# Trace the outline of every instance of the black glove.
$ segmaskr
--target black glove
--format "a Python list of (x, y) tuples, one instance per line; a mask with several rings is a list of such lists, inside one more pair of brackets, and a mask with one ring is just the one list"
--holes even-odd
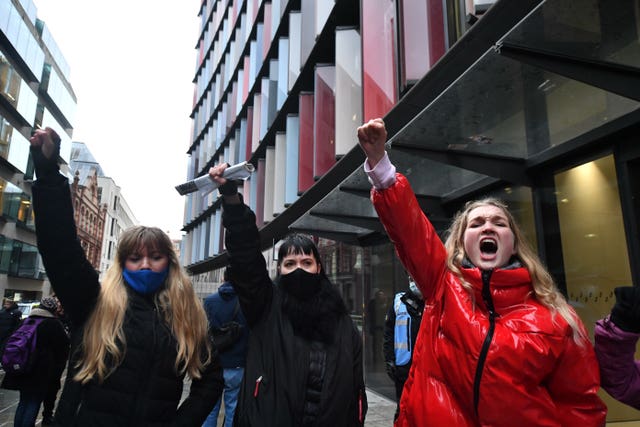
[(629, 332), (640, 333), (640, 287), (630, 286), (632, 287), (618, 287), (614, 290), (616, 298), (616, 302), (612, 309), (610, 319), (616, 326), (625, 331)]
[(219, 193), (224, 196), (232, 196), (238, 193), (238, 182), (236, 181), (231, 180), (227, 180), (227, 182), (219, 187), (218, 188)]
[(395, 363), (391, 362), (386, 362), (386, 371), (388, 376), (394, 381), (396, 380), (395, 374), (396, 368)]
[(57, 174), (59, 170), (58, 161), (60, 150), (61, 141), (59, 136), (55, 132), (50, 130), (50, 136), (54, 144), (54, 150), (50, 158), (46, 158), (42, 152), (42, 147), (31, 145), (30, 150), (34, 165), (35, 171), (38, 178), (46, 175), (52, 175)]

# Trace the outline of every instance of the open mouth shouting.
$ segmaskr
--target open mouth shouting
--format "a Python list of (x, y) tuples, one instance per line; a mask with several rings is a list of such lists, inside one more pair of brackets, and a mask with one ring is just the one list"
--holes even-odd
[(515, 252), (514, 236), (505, 213), (498, 207), (491, 205), (485, 205), (473, 209), (469, 212), (467, 226), (465, 230), (463, 240), (465, 253), (468, 259), (477, 267), (483, 270), (489, 270), (505, 266)]

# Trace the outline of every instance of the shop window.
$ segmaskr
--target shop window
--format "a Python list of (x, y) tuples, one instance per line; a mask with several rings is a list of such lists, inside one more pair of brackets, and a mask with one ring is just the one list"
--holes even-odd
[(612, 154), (555, 175), (556, 194), (567, 289), (570, 299), (589, 328), (600, 318), (610, 311), (613, 301), (613, 289), (618, 286), (628, 286), (632, 284), (615, 167)]

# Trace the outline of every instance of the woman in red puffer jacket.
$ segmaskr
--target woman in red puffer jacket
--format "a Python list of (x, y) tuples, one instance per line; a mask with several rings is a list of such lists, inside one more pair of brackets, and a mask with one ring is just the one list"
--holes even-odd
[(605, 426), (606, 407), (597, 395), (600, 380), (594, 351), (581, 321), (559, 291), (537, 256), (527, 245), (506, 206), (497, 200), (490, 199), (469, 203), (454, 219), (444, 246), (420, 207), (406, 178), (396, 173), (385, 152), (386, 131), (381, 118), (369, 122), (358, 129), (359, 142), (367, 157), (365, 168), (373, 185), (372, 199), (379, 216), (405, 267), (419, 286), (425, 298), (425, 310), (416, 345), (412, 367), (400, 403), (400, 414), (394, 426), (519, 426)]

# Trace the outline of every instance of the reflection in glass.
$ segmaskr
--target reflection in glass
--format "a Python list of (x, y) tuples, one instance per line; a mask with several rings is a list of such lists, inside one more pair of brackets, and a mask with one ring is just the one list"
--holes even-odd
[(595, 321), (609, 312), (613, 303), (613, 289), (618, 286), (628, 286), (632, 284), (615, 167), (612, 154), (607, 156), (560, 173), (555, 176), (556, 198), (560, 227), (565, 274), (569, 298), (590, 330)]

